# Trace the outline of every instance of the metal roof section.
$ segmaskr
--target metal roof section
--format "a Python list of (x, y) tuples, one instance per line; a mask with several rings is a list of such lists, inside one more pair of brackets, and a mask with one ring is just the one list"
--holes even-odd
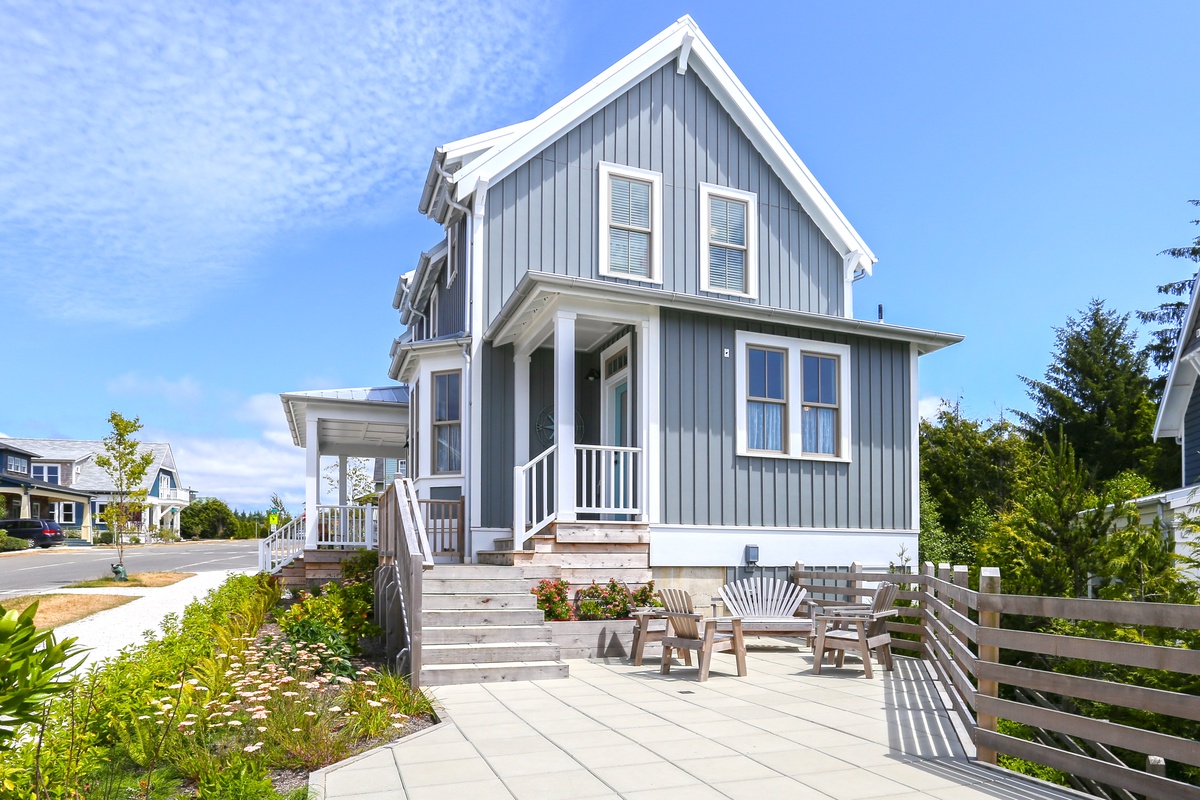
[(408, 383), (415, 365), (412, 359), (413, 355), (432, 351), (449, 350), (455, 351), (469, 346), (472, 338), (458, 334), (448, 334), (438, 337), (414, 342), (405, 337), (395, 339), (390, 350), (391, 362), (389, 368), (389, 377), (402, 383)]
[(907, 342), (917, 345), (919, 354), (927, 354), (962, 341), (963, 335), (870, 321), (754, 305), (638, 286), (628, 286), (593, 279), (534, 272), (527, 272), (501, 312), (485, 332), (485, 337), (496, 345), (508, 344), (518, 338), (523, 330), (532, 330), (539, 315), (560, 295), (572, 295), (592, 300), (627, 305), (632, 303), (787, 324), (820, 330)]
[(1153, 431), (1153, 438), (1182, 437), (1186, 410), (1200, 371), (1200, 342), (1197, 338), (1198, 307), (1196, 285), (1193, 290), (1180, 335)]
[(854, 255), (854, 269), (869, 273), (877, 258), (691, 18), (685, 16), (531, 121), (501, 130), (489, 148), (451, 172), (446, 157), (448, 146), (437, 149), (431, 168), (421, 206), (422, 212), (439, 218), (427, 200), (453, 187), (456, 201), (463, 203), (474, 193), (496, 183), (549, 144), (655, 70), (675, 59), (681, 72), (693, 68), (730, 113), (808, 213), (845, 258)]

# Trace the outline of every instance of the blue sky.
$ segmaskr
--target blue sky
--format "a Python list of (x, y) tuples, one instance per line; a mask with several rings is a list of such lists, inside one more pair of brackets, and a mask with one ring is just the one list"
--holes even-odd
[(1058, 325), (1097, 296), (1124, 312), (1153, 306), (1156, 283), (1187, 276), (1187, 264), (1155, 254), (1196, 236), (1189, 199), (1200, 196), (1198, 73), (1191, 38), (1200, 25), (1200, 4), (995, 3), (983, 4), (581, 2), (233, 3), (157, 9), (127, 1), (61, 3), (9, 1), (0, 8), (0, 297), (9, 346), (0, 433), (22, 437), (101, 438), (109, 410), (142, 417), (145, 438), (172, 442), (186, 484), (242, 507), (263, 507), (272, 491), (300, 500), (303, 454), (290, 444), (277, 394), (285, 390), (385, 384), (388, 346), (401, 329), (390, 303), (396, 280), (439, 235), (415, 210), (429, 156), (443, 142), (532, 117), (687, 12), (691, 14), (880, 259), (874, 276), (856, 285), (856, 314), (873, 319), (880, 302), (889, 322), (963, 333), (964, 343), (921, 360), (922, 405), (961, 396), (969, 413), (986, 416), (1029, 405), (1017, 375), (1042, 376)]

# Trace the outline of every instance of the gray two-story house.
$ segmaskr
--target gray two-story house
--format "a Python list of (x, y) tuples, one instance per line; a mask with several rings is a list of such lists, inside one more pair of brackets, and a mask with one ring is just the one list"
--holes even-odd
[(554, 535), (595, 545), (642, 542), (655, 577), (684, 581), (718, 576), (756, 554), (758, 564), (888, 564), (903, 547), (915, 554), (918, 525), (918, 358), (962, 337), (855, 318), (854, 283), (870, 274), (877, 258), (689, 16), (683, 18), (536, 118), (436, 148), (419, 208), (446, 231), (401, 281), (394, 300), (407, 331), (392, 346), (389, 376), (410, 386), (407, 468), (421, 498), (465, 498), (466, 560), (499, 561), (496, 554), (525, 549), (532, 537)]

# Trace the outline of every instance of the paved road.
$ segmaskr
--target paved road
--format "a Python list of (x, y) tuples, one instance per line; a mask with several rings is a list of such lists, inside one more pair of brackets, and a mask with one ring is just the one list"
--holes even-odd
[[(116, 550), (110, 547), (56, 547), (52, 549), (0, 555), (0, 596), (26, 594), (55, 589), (77, 581), (111, 576), (110, 564), (117, 562)], [(236, 569), (254, 569), (257, 565), (257, 541), (225, 541), (129, 547), (125, 551), (125, 564), (129, 572), (161, 571), (208, 572)]]

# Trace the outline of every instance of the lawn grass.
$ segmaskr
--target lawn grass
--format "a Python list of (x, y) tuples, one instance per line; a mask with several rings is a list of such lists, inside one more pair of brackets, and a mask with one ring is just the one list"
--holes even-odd
[(62, 595), (51, 594), (21, 596), (0, 598), (0, 606), (6, 610), (14, 610), (22, 612), (37, 600), (39, 605), (34, 621), (37, 629), (50, 629), (73, 622), (99, 612), (122, 605), (137, 598), (128, 596), (108, 595)]
[(111, 576), (78, 582), (69, 585), (64, 588), (155, 588), (168, 586), (195, 575), (195, 573), (175, 572), (145, 572), (130, 574), (127, 581), (117, 581)]

